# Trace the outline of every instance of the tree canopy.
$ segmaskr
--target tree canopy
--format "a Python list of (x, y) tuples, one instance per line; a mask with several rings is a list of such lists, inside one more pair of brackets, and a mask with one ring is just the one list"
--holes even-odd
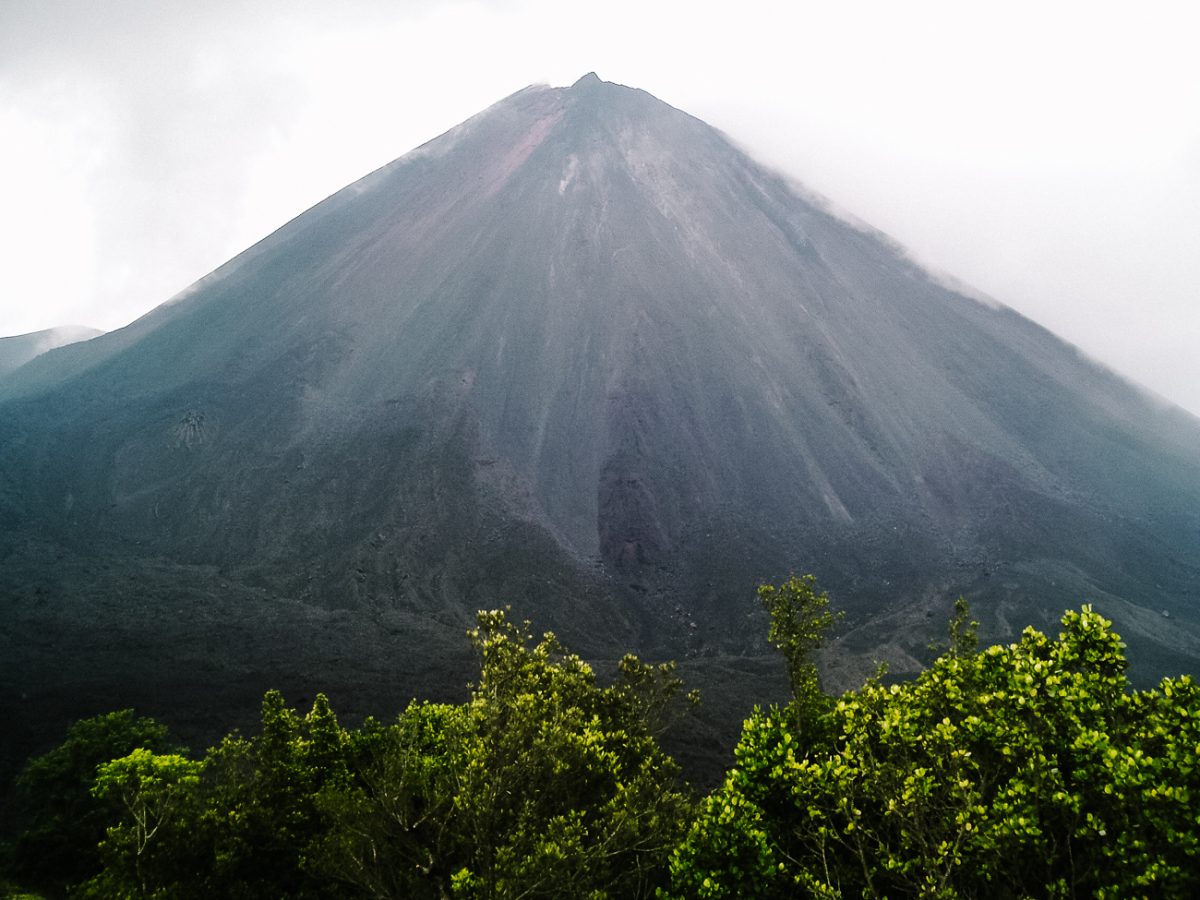
[(163, 751), (172, 749), (166, 727), (150, 718), (137, 716), (132, 709), (123, 709), (74, 722), (62, 744), (30, 761), (16, 780), (20, 813), (26, 824), (13, 850), (15, 873), (28, 884), (38, 886), (77, 882), (95, 874), (100, 866), (99, 845), (111, 820), (107, 806), (93, 794), (98, 766), (139, 748)]
[(479, 678), (459, 705), (414, 701), (393, 720), (344, 728), (322, 694), (303, 715), (272, 690), (263, 698), (260, 729), (249, 738), (233, 733), (198, 758), (168, 744), (163, 726), (124, 711), (76, 723), (61, 746), (31, 761), (20, 780), (30, 813), (12, 871), (27, 883), (76, 897), (243, 898), (794, 897), (1188, 897), (1200, 894), (1200, 689), (1190, 677), (1165, 679), (1154, 691), (1133, 691), (1127, 680), (1123, 645), (1109, 622), (1088, 607), (1065, 614), (1057, 638), (1028, 628), (1015, 643), (979, 650), (969, 609), (957, 605), (947, 650), (911, 682), (885, 684), (881, 676), (837, 698), (822, 693), (812, 655), (833, 622), (826, 597), (805, 577), (759, 591), (771, 620), (769, 637), (783, 652), (795, 696), (784, 707), (756, 708), (746, 721), (723, 785), (697, 802), (656, 740), (682, 687), (671, 665), (649, 665), (627, 655), (608, 684), (550, 633), (539, 636), (501, 611), (481, 612), (469, 637), (479, 660)]
[[(71, 773), (74, 792), (95, 807), (99, 824), (83, 832), (57, 817), (34, 832), (91, 856), (70, 882), (74, 897), (230, 897), (650, 897), (666, 883), (668, 854), (683, 836), (690, 804), (680, 785), (678, 767), (658, 746), (656, 734), (681, 686), (670, 664), (653, 666), (626, 655), (608, 686), (550, 633), (535, 639), (528, 623), (512, 623), (505, 611), (481, 612), (469, 638), (480, 659), (479, 679), (462, 705), (414, 702), (388, 726), (371, 719), (355, 730), (342, 727), (322, 694), (302, 717), (274, 690), (263, 698), (260, 732), (248, 739), (233, 733), (197, 760), (162, 748), (161, 726), (142, 727), (143, 740), (107, 740)], [(58, 784), (42, 773), (60, 770), (98, 726), (92, 722), (77, 725), (65, 745), (32, 762), (23, 781), (32, 786), (31, 801), (55, 801), (56, 792), (37, 793), (38, 784)], [(125, 723), (130, 713), (110, 717)]]
[(725, 783), (703, 803), (701, 815), (672, 859), (673, 892), (680, 897), (790, 897), (802, 892), (821, 897), (1064, 897), (1193, 896), (1200, 887), (1199, 833), (1195, 802), (1200, 795), (1200, 698), (1192, 678), (1167, 679), (1158, 690), (1135, 694), (1127, 683), (1122, 643), (1107, 621), (1087, 607), (1065, 615), (1057, 640), (1028, 628), (1018, 643), (966, 654), (962, 621), (956, 646), (911, 683), (886, 685), (877, 679), (833, 702), (816, 740), (798, 732), (783, 709), (756, 710), (747, 722)]

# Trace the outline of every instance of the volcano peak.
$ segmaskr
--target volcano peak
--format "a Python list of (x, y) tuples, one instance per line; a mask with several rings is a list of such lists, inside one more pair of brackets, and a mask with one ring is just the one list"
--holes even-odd
[(579, 78), (571, 87), (572, 89), (583, 88), (587, 88), (606, 83), (600, 79), (596, 72), (592, 71)]

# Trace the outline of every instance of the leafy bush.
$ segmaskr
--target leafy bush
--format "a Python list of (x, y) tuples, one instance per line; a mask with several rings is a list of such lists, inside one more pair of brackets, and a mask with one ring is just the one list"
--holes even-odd
[[(50, 826), (34, 833), (76, 862), (73, 893), (77, 897), (445, 897), (651, 896), (665, 881), (668, 855), (683, 835), (689, 804), (677, 784), (679, 770), (658, 745), (654, 732), (681, 686), (670, 665), (648, 666), (630, 656), (621, 661), (615, 684), (601, 687), (590, 667), (548, 634), (539, 639), (497, 611), (479, 613), (479, 626), (469, 636), (480, 657), (480, 678), (463, 705), (414, 703), (389, 727), (369, 719), (361, 729), (343, 729), (322, 694), (302, 717), (274, 690), (264, 696), (260, 733), (248, 739), (231, 734), (198, 761), (164, 749), (161, 730), (123, 712), (77, 724), (66, 744), (30, 765), (24, 780)], [(80, 821), (64, 819), (55, 806), (60, 794), (88, 812)]]
[(14, 852), (14, 870), (24, 883), (48, 888), (81, 881), (95, 874), (101, 865), (98, 847), (112, 818), (106, 804), (92, 794), (99, 765), (137, 749), (170, 750), (167, 728), (152, 719), (135, 715), (133, 710), (126, 709), (77, 721), (71, 726), (62, 745), (31, 759), (15, 781), (25, 820), (25, 828), (17, 840)]
[(658, 747), (653, 730), (680, 687), (669, 666), (651, 667), (630, 656), (621, 661), (617, 683), (601, 688), (591, 668), (548, 633), (535, 642), (527, 623), (518, 627), (499, 611), (479, 613), (479, 626), (469, 635), (480, 659), (480, 678), (465, 706), (413, 704), (373, 747), (372, 760), (353, 785), (325, 793), (320, 805), (333, 819), (321, 865), (378, 897), (525, 897), (598, 896), (649, 897), (664, 882), (668, 854), (682, 836), (688, 804), (676, 786), (677, 766)]
[(785, 897), (803, 891), (815, 896), (1060, 897), (1194, 896), (1200, 888), (1200, 835), (1193, 801), (1200, 796), (1200, 694), (1190, 677), (1164, 681), (1159, 690), (1135, 695), (1126, 680), (1123, 645), (1107, 621), (1087, 608), (1066, 614), (1057, 641), (1028, 628), (1018, 643), (973, 654), (954, 649), (911, 683), (886, 686), (876, 680), (836, 701), (819, 728), (803, 734), (784, 709), (756, 710), (747, 722), (726, 782), (706, 801), (701, 815), (672, 860), (673, 891), (682, 897)]
[(656, 742), (681, 686), (670, 665), (652, 666), (626, 656), (609, 686), (550, 633), (538, 638), (499, 611), (481, 612), (470, 639), (479, 657), (480, 677), (463, 705), (413, 702), (393, 723), (343, 728), (322, 694), (303, 716), (272, 690), (263, 699), (260, 733), (246, 739), (233, 733), (197, 761), (168, 746), (164, 727), (125, 711), (78, 722), (62, 746), (30, 762), (19, 782), (32, 813), (19, 845), (25, 882), (82, 897), (236, 898), (783, 897), (1187, 897), (1200, 895), (1200, 689), (1191, 678), (1166, 679), (1153, 691), (1130, 690), (1121, 640), (1091, 608), (1068, 613), (1055, 640), (1028, 628), (1017, 643), (976, 651), (975, 626), (960, 603), (947, 652), (911, 683), (885, 685), (879, 677), (837, 699), (823, 694), (811, 658), (834, 619), (811, 578), (793, 579), (758, 594), (771, 617), (770, 639), (783, 651), (795, 696), (784, 708), (754, 709), (723, 785), (696, 807), (679, 784), (677, 767)]

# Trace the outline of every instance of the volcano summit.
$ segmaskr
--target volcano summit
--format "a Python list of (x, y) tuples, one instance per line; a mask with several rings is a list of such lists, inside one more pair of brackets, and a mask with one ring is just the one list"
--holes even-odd
[(700, 687), (759, 677), (764, 627), (753, 600), (756, 583), (812, 571), (849, 615), (829, 672), (854, 681), (880, 656), (911, 672), (959, 593), (968, 596), (988, 638), (1004, 638), (1028, 624), (1051, 628), (1064, 607), (1091, 601), (1118, 624), (1144, 677), (1196, 667), (1200, 645), (1200, 420), (1157, 401), (1011, 309), (963, 295), (925, 272), (884, 236), (838, 218), (822, 201), (751, 159), (718, 131), (647, 94), (587, 76), (569, 88), (529, 87), (337, 193), (127, 328), (41, 355), (0, 380), (0, 639), (7, 722), (28, 723), (28, 747), (70, 717), (131, 704), (195, 726), (278, 685), (299, 698), (328, 689), (339, 709), (384, 712), (414, 694), (454, 694), (468, 671), (462, 634), (477, 608), (507, 604), (596, 659), (630, 650), (691, 660)]

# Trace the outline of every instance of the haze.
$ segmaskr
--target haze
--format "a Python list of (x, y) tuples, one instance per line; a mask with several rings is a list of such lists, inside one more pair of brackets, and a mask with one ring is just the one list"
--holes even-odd
[(918, 259), (1025, 313), (1141, 383), (1197, 413), (1200, 406), (1200, 60), (1193, 51), (1187, 4), (987, 4), (921, 3), (769, 4), (477, 2), (224, 2), (181, 8), (128, 0), (103, 4), (9, 0), (0, 9), (0, 186), (5, 203), (0, 222), (0, 335), (18, 334), (66, 324), (120, 328), (335, 190), (528, 83), (569, 84), (586, 71), (644, 89), (722, 128), (759, 156), (905, 244)]

